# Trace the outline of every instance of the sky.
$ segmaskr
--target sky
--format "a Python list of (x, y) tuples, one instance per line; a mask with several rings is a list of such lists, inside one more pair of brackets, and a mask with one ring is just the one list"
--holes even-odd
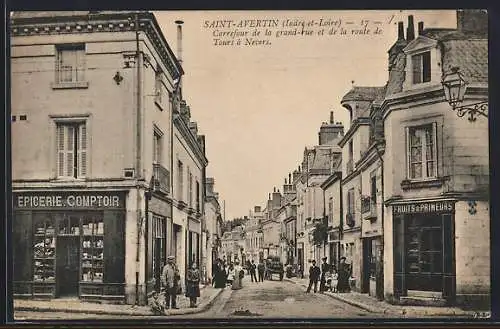
[[(409, 14), (414, 16), (415, 31), (419, 21), (424, 21), (424, 27), (456, 28), (456, 11), (409, 11), (403, 10), (367, 11), (160, 11), (154, 13), (173, 52), (177, 55), (177, 39), (176, 20), (183, 20), (182, 65), (185, 72), (183, 79), (183, 95), (191, 109), (192, 120), (198, 123), (199, 133), (206, 135), (206, 152), (208, 160), (207, 177), (214, 177), (221, 207), (225, 203), (225, 220), (248, 215), (255, 205), (265, 206), (268, 195), (275, 187), (282, 191), (285, 178), (301, 164), (304, 147), (318, 145), (318, 133), (321, 123), (329, 120), (330, 111), (334, 112), (334, 121), (343, 122), (346, 132), (349, 127), (349, 112), (340, 105), (341, 98), (354, 86), (383, 86), (388, 78), (388, 50), (397, 38), (397, 21), (403, 21), (406, 30)], [(205, 28), (214, 21), (232, 20), (236, 23), (251, 19), (272, 20), (279, 22), (280, 28), (272, 28), (272, 37), (256, 37), (270, 40), (270, 45), (238, 46), (234, 45), (215, 45), (213, 31), (254, 31), (254, 27)], [(346, 35), (275, 36), (277, 30), (293, 30), (295, 26), (281, 27), (287, 18), (291, 24), (298, 21), (341, 21), (340, 26), (347, 28), (347, 22), (353, 22), (356, 28), (367, 21), (371, 32), (378, 26), (380, 34)]]

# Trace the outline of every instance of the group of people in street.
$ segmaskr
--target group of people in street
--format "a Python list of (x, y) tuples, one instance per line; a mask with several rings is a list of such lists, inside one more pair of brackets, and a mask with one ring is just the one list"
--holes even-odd
[[(247, 261), (246, 265), (248, 273), (251, 277), (251, 282), (263, 282), (265, 277), (266, 267), (265, 263), (261, 261), (256, 265), (253, 259), (252, 261)], [(258, 274), (258, 279), (257, 276), (257, 272)]]
[(320, 283), (319, 292), (329, 291), (342, 293), (350, 291), (349, 279), (351, 276), (352, 272), (351, 266), (346, 263), (346, 257), (341, 257), (339, 265), (337, 270), (336, 265), (327, 263), (327, 257), (323, 257), (322, 260), (321, 268), (316, 265), (316, 261), (313, 260), (309, 270), (309, 284), (306, 292), (309, 293), (313, 287), (315, 294), (318, 290), (318, 282)]
[(243, 268), (238, 260), (235, 260), (234, 263), (228, 263), (220, 259), (218, 259), (213, 265), (212, 281), (212, 285), (216, 288), (224, 288), (230, 285), (232, 290), (237, 290), (242, 288), (242, 281), (244, 276), (244, 272)]
[[(163, 268), (161, 277), (162, 281), (163, 291), (165, 295), (165, 308), (178, 309), (177, 304), (177, 295), (182, 294), (182, 290), (181, 277), (179, 273), (179, 270), (175, 262), (175, 256), (169, 256), (165, 265)], [(186, 274), (185, 295), (190, 301), (190, 307), (195, 308), (196, 306), (197, 298), (200, 297), (200, 272), (196, 262), (192, 262)]]

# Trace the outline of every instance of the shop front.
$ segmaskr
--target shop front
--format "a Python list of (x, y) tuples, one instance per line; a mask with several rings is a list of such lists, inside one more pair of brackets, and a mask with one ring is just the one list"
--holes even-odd
[(394, 293), (396, 297), (424, 297), (451, 302), (455, 296), (455, 242), (454, 225), (455, 201), (447, 200), (437, 200), (425, 202), (408, 202), (392, 205), (394, 249)]
[(13, 291), (15, 297), (40, 298), (55, 298), (69, 296), (77, 296), (82, 299), (121, 301), (125, 298), (125, 203), (126, 191), (29, 191), (31, 192), (13, 192), (13, 234), (12, 238), (13, 258)]

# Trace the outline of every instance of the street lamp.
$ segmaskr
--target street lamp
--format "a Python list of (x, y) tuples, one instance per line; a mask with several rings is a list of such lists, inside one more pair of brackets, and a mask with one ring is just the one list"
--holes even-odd
[(464, 99), (464, 98), (468, 83), (464, 78), (458, 67), (451, 68), (451, 72), (445, 75), (442, 80), (443, 89), (444, 89), (445, 98), (455, 112), (456, 109), (457, 116), (462, 117), (469, 113), (468, 121), (472, 122), (476, 121), (478, 114), (488, 118), (488, 102), (486, 101), (465, 105), (461, 105)]

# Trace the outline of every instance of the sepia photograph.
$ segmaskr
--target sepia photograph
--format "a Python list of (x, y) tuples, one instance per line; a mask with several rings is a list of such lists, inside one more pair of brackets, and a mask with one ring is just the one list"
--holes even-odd
[(491, 318), (490, 153), (488, 110), (488, 11), (484, 9), (399, 10), (176, 10), (12, 11), (8, 14), (10, 105), (11, 186), (10, 249), (12, 272), (10, 279), (14, 322), (91, 320), (142, 321), (223, 321), (390, 320), (466, 321)]

